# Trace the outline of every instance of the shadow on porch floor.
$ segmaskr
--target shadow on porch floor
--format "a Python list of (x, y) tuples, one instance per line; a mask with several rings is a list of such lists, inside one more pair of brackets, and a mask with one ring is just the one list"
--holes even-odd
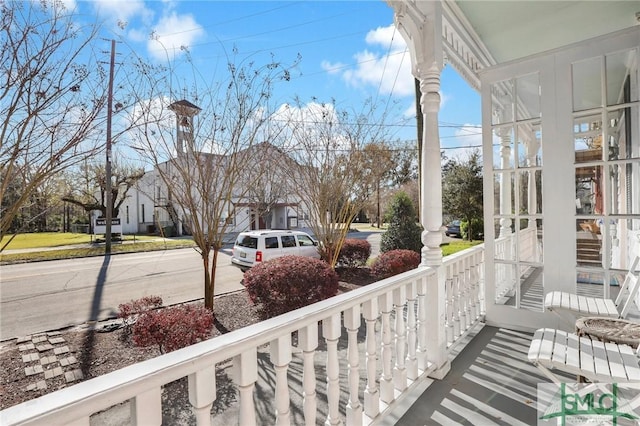
[[(418, 425), (455, 424), (478, 425), (531, 425), (537, 423), (536, 396), (536, 387), (538, 383), (549, 381), (526, 359), (532, 334), (500, 328), (485, 326), (469, 342), (452, 361), (451, 370), (443, 380), (434, 380), (427, 389), (417, 388), (392, 412), (378, 424), (414, 426)], [(569, 381), (576, 380), (568, 376)]]

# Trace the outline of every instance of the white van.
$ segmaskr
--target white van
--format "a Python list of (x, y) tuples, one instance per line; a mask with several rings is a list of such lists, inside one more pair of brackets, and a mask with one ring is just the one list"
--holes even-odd
[(232, 264), (239, 267), (244, 272), (256, 264), (264, 261), (287, 255), (294, 255), (320, 258), (317, 241), (313, 240), (309, 234), (300, 231), (282, 230), (254, 230), (256, 231), (243, 232), (239, 234), (235, 242), (231, 259)]

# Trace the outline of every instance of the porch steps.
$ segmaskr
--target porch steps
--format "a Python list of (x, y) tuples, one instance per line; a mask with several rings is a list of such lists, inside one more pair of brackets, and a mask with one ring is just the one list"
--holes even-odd
[(577, 239), (577, 261), (579, 265), (600, 265), (602, 260), (601, 247), (601, 240), (597, 239)]

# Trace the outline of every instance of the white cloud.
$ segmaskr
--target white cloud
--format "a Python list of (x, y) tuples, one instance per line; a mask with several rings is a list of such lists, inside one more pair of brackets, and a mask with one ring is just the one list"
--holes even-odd
[[(369, 32), (364, 39), (371, 48), (354, 54), (354, 58), (357, 63), (354, 67), (341, 72), (343, 79), (350, 85), (354, 87), (372, 87), (379, 88), (379, 94), (392, 94), (396, 96), (406, 96), (413, 95), (414, 91), (413, 77), (411, 73), (411, 63), (410, 56), (405, 43), (400, 34), (392, 26), (380, 27)], [(338, 63), (333, 63), (325, 60), (322, 64), (322, 68), (332, 73), (338, 73), (337, 67), (345, 65)]]
[(179, 54), (184, 48), (188, 48), (197, 40), (204, 35), (204, 30), (201, 25), (197, 23), (193, 16), (189, 14), (180, 15), (175, 12), (170, 12), (162, 17), (154, 27), (154, 38), (147, 42), (148, 53), (157, 60), (166, 60), (168, 53), (170, 59)]
[(343, 69), (344, 69), (346, 65), (340, 62), (332, 63), (328, 61), (324, 60), (321, 63), (321, 67), (322, 69), (330, 74), (335, 74), (339, 73)]
[(146, 8), (143, 0), (93, 0), (94, 7), (100, 15), (112, 18), (117, 21), (128, 21), (136, 16), (143, 15), (150, 13)]

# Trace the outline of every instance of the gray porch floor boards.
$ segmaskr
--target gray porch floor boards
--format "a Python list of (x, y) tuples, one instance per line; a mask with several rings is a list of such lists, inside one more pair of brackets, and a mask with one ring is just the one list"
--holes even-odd
[(473, 425), (531, 425), (537, 422), (536, 400), (537, 384), (549, 381), (526, 359), (532, 334), (493, 327), (485, 326), (477, 334), (460, 352), (453, 360), (449, 374), (442, 380), (434, 380), (426, 390), (418, 389), (415, 395), (407, 395), (407, 401), (413, 401), (407, 410), (407, 403), (387, 415), (380, 423), (384, 425), (450, 425), (454, 424)]

